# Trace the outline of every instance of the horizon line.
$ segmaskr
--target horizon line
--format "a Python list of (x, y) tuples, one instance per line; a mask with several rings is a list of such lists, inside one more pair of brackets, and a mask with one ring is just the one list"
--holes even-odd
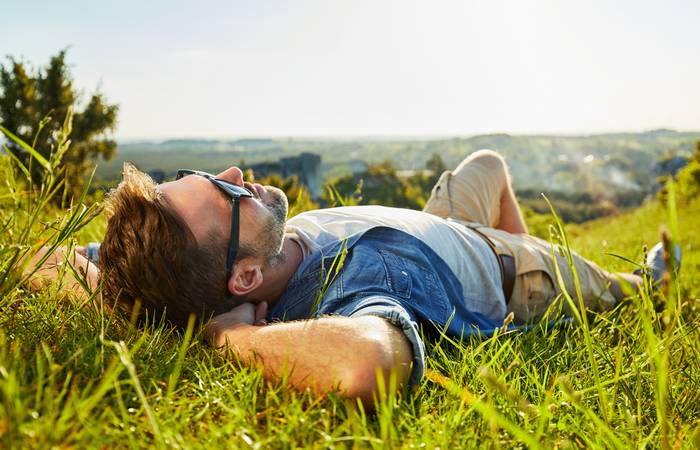
[(483, 136), (491, 136), (502, 135), (518, 137), (586, 137), (611, 135), (660, 133), (693, 134), (700, 133), (700, 129), (678, 129), (661, 127), (652, 129), (638, 130), (617, 130), (582, 132), (512, 132), (500, 131), (466, 134), (455, 133), (451, 134), (435, 133), (413, 134), (321, 134), (267, 134), (215, 135), (203, 136), (205, 135), (138, 137), (117, 137), (113, 138), (119, 143), (137, 143), (141, 142), (156, 143), (162, 143), (168, 141), (210, 141), (214, 142), (248, 140), (271, 140), (275, 141), (286, 140), (336, 140), (340, 141), (349, 140), (378, 140), (382, 141), (395, 140), (420, 140), (427, 141), (431, 140), (466, 139)]

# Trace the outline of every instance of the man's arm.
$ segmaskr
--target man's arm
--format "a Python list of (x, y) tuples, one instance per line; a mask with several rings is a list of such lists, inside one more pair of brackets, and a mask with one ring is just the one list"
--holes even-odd
[[(228, 313), (215, 317), (207, 328), (210, 342), (218, 348), (231, 351), (246, 364), (253, 364), (262, 368), (266, 380), (276, 380), (286, 377), (290, 385), (300, 389), (310, 388), (317, 393), (336, 391), (346, 396), (360, 399), (367, 405), (371, 405), (378, 388), (377, 370), (381, 370), (386, 387), (393, 371), (399, 384), (404, 384), (409, 377), (412, 358), (411, 347), (403, 332), (386, 320), (376, 316), (350, 317), (330, 317), (262, 326), (250, 325), (254, 320), (249, 314), (255, 307), (247, 303)], [(241, 322), (241, 310), (248, 307), (248, 318)]]
[(75, 278), (72, 271), (66, 267), (61, 267), (67, 262), (72, 265), (76, 272), (81, 275), (91, 290), (95, 290), (99, 282), (99, 270), (95, 264), (88, 261), (88, 259), (81, 253), (82, 247), (78, 247), (76, 250), (69, 253), (66, 247), (57, 248), (38, 268), (37, 266), (49, 250), (46, 246), (37, 252), (26, 265), (24, 269), (25, 273), (33, 273), (30, 279), (30, 285), (33, 290), (37, 290), (49, 283), (57, 280), (62, 271), (65, 270), (63, 278), (64, 288), (82, 298), (86, 298), (90, 295), (84, 288), (80, 281)]

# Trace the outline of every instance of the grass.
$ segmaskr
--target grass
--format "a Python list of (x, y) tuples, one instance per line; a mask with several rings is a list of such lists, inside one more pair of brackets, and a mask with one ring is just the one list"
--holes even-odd
[[(679, 234), (684, 252), (684, 269), (667, 298), (652, 299), (648, 294), (637, 296), (612, 312), (589, 317), (584, 326), (538, 327), (528, 333), (510, 332), (461, 343), (445, 338), (428, 346), (428, 375), (414, 392), (382, 393), (375, 413), (334, 395), (322, 397), (289, 389), (282, 383), (267, 385), (259, 371), (240, 367), (204, 345), (197, 331), (180, 334), (163, 324), (136, 330), (126, 318), (101, 313), (64, 293), (57, 282), (33, 294), (16, 274), (19, 254), (31, 255), (40, 241), (46, 245), (97, 240), (105, 228), (102, 218), (76, 217), (85, 211), (77, 204), (68, 212), (52, 208), (41, 195), (30, 197), (21, 180), (11, 180), (0, 188), (0, 227), (0, 269), (7, 274), (0, 288), (0, 446), (8, 448), (138, 448), (149, 447), (194, 448), (398, 447), (413, 448), (626, 448), (639, 447), (696, 448), (700, 445), (700, 338), (698, 309), (700, 261), (700, 200), (686, 204), (678, 211)], [(659, 227), (670, 215), (654, 202), (624, 216), (566, 228), (573, 249), (611, 269), (631, 270), (630, 264), (608, 253), (640, 261), (644, 245), (657, 242)], [(0, 155), (0, 170), (9, 177), (11, 161)], [(19, 240), (18, 229), (27, 231)]]

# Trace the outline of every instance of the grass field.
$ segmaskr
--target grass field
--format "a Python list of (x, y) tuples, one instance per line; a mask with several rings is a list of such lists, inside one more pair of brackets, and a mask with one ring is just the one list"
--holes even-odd
[[(698, 312), (700, 293), (700, 200), (678, 207), (678, 231), (684, 252), (684, 269), (666, 298), (653, 299), (643, 294), (607, 314), (587, 317), (581, 324), (506, 333), (459, 344), (446, 338), (428, 346), (428, 374), (414, 393), (383, 393), (373, 413), (337, 396), (320, 397), (264, 382), (259, 371), (243, 368), (224, 359), (204, 344), (198, 332), (181, 334), (164, 325), (136, 330), (126, 318), (102, 313), (98, 294), (94, 297), (97, 310), (69, 295), (58, 282), (32, 294), (17, 274), (17, 255), (42, 245), (99, 240), (105, 223), (77, 206), (67, 213), (41, 203), (41, 195), (30, 196), (13, 177), (8, 158), (2, 157), (0, 168), (6, 182), (0, 189), (0, 420), (0, 446), (7, 448), (137, 448), (148, 447), (193, 448), (399, 447), (410, 448), (632, 448), (637, 447), (700, 448), (700, 318)], [(660, 225), (668, 222), (669, 213), (655, 202), (627, 215), (567, 228), (574, 249), (604, 266), (619, 270), (633, 270), (633, 266), (609, 253), (640, 261), (643, 245), (656, 243)]]

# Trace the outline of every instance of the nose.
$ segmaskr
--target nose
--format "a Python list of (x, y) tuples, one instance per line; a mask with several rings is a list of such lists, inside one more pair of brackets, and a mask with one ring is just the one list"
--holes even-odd
[(217, 178), (223, 179), (232, 183), (239, 186), (243, 186), (243, 172), (237, 167), (231, 167), (224, 171), (217, 174)]

